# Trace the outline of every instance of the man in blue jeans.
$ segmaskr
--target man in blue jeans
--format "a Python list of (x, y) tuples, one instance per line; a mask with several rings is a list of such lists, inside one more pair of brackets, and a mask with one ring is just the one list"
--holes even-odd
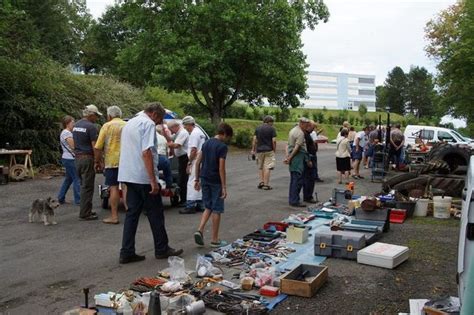
[(178, 256), (183, 253), (182, 249), (176, 250), (169, 247), (165, 224), (162, 201), (159, 193), (161, 189), (157, 181), (157, 167), (158, 163), (157, 140), (155, 126), (162, 123), (165, 111), (161, 103), (155, 102), (147, 105), (144, 111), (129, 121), (122, 130), (119, 173), (118, 178), (119, 182), (124, 182), (127, 186), (127, 199), (128, 209), (125, 220), (119, 263), (124, 264), (145, 260), (145, 256), (137, 255), (135, 251), (135, 237), (141, 212), (144, 210), (148, 218), (154, 239), (155, 257), (159, 259), (166, 258), (170, 256)]
[(211, 247), (217, 248), (227, 245), (227, 242), (219, 239), (219, 230), (221, 215), (224, 211), (224, 200), (227, 196), (225, 162), (228, 149), (226, 143), (233, 137), (233, 131), (232, 127), (225, 123), (221, 123), (218, 127), (216, 136), (208, 140), (204, 143), (196, 161), (195, 168), (195, 190), (202, 190), (202, 199), (204, 204), (205, 210), (202, 215), (198, 231), (195, 232), (194, 236), (196, 244), (204, 246), (203, 231), (208, 221), (212, 216), (212, 230)]

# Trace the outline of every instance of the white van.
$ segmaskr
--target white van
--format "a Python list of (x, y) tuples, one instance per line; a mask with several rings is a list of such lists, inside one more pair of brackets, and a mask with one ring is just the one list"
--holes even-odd
[(405, 141), (405, 145), (414, 145), (416, 138), (420, 138), (424, 141), (433, 142), (439, 142), (444, 141), (453, 144), (458, 144), (467, 145), (474, 149), (474, 142), (469, 142), (462, 136), (457, 132), (451, 129), (439, 127), (430, 126), (412, 125), (408, 125), (405, 129), (404, 133)]

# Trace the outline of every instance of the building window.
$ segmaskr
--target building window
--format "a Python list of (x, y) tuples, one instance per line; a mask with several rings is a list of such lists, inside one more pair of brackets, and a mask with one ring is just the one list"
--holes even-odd
[(359, 95), (375, 95), (375, 91), (373, 90), (359, 90)]
[(374, 84), (374, 79), (372, 78), (359, 78), (358, 81), (359, 83), (370, 84)]
[(347, 107), (348, 110), (352, 110), (353, 108), (354, 102), (348, 102)]

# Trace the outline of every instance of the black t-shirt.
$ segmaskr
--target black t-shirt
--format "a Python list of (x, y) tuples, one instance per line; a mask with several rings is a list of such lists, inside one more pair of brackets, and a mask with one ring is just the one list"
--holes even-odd
[(257, 127), (255, 131), (255, 135), (257, 139), (257, 145), (256, 149), (257, 153), (264, 152), (268, 152), (273, 150), (273, 138), (276, 138), (276, 131), (274, 127), (268, 124), (263, 124), (258, 127)]
[(215, 184), (219, 184), (221, 183), (219, 171), (219, 159), (226, 159), (228, 148), (226, 144), (219, 140), (215, 138), (211, 138), (203, 144), (201, 152), (202, 156), (202, 167), (200, 177), (209, 182)]
[(76, 123), (72, 131), (75, 148), (75, 154), (93, 154), (92, 141), (96, 141), (98, 137), (98, 131), (96, 125), (88, 120), (84, 118)]
[(308, 132), (304, 132), (305, 140), (307, 148), (307, 152), (311, 155), (316, 155), (317, 150), (316, 147), (315, 143), (311, 136)]

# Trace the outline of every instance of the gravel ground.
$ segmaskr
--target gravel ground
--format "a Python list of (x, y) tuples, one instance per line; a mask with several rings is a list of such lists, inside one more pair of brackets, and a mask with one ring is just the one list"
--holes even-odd
[[(136, 240), (138, 253), (148, 255), (144, 262), (127, 265), (118, 265), (118, 253), (121, 241), (122, 225), (114, 226), (105, 225), (100, 222), (78, 222), (78, 208), (71, 205), (61, 206), (57, 213), (59, 225), (47, 227), (40, 224), (29, 224), (27, 219), (28, 209), (33, 199), (56, 195), (62, 178), (38, 179), (0, 186), (1, 231), (0, 236), (0, 314), (58, 314), (81, 303), (82, 297), (80, 290), (84, 287), (89, 287), (92, 294), (125, 288), (136, 278), (142, 276), (153, 276), (157, 271), (167, 267), (167, 262), (153, 258), (153, 245), (147, 219), (141, 218)], [(457, 256), (458, 222), (453, 220), (441, 221), (426, 218), (408, 221), (402, 225), (392, 225), (390, 232), (385, 234), (381, 241), (410, 246), (410, 259), (394, 270), (358, 265), (355, 261), (328, 259), (323, 263), (329, 267), (329, 281), (312, 299), (290, 297), (272, 313), (323, 314), (395, 314), (399, 311), (408, 311), (408, 298), (428, 298), (457, 294), (455, 278)], [(273, 190), (264, 192), (256, 189), (256, 169), (253, 163), (248, 161), (246, 152), (233, 151), (228, 158), (229, 195), (221, 227), (222, 237), (229, 241), (239, 238), (270, 220), (281, 220), (296, 210), (287, 206), (287, 196), (289, 177), (287, 169), (282, 163), (282, 149), (278, 153), (279, 164), (272, 175)], [(198, 223), (199, 215), (181, 215), (166, 202), (166, 222), (171, 245), (185, 249), (184, 257), (188, 269), (194, 269), (196, 254), (208, 252), (209, 248), (200, 249), (195, 247), (192, 234)], [(335, 174), (334, 146), (321, 146), (318, 163), (321, 177), (326, 181), (315, 188), (320, 200), (328, 200), (335, 185)], [(356, 193), (365, 194), (378, 191), (381, 184), (373, 184), (368, 179), (356, 182)], [(99, 210), (100, 202), (96, 194), (94, 198), (95, 209), (101, 218), (107, 216), (107, 210)], [(97, 185), (103, 181), (103, 177), (97, 175)], [(205, 237), (209, 235), (210, 230), (206, 229)]]

